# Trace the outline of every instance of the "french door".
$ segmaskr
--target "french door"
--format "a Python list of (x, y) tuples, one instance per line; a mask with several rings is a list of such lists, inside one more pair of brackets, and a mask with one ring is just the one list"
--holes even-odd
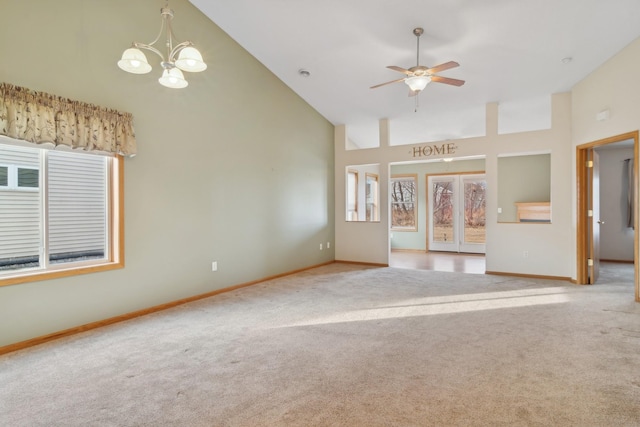
[(486, 182), (484, 174), (463, 174), (461, 175), (436, 175), (428, 177), (428, 229), (429, 233), (428, 250), (441, 251), (475, 253), (485, 253), (485, 230)]

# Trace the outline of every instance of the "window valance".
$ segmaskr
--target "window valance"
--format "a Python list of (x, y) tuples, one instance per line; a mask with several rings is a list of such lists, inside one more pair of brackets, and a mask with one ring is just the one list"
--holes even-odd
[(64, 145), (75, 149), (109, 152), (133, 157), (136, 153), (136, 143), (131, 114), (68, 99), (0, 82), (0, 135), (35, 143), (51, 143), (57, 146)]

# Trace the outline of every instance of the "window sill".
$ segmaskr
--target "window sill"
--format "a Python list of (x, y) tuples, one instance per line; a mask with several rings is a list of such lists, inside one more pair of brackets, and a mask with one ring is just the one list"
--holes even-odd
[(105, 262), (107, 263), (96, 264), (88, 266), (62, 268), (54, 270), (48, 270), (46, 271), (38, 270), (26, 273), (22, 272), (12, 276), (0, 277), (0, 287), (23, 283), (47, 280), (73, 276), (78, 275), (120, 269), (124, 268), (124, 262)]

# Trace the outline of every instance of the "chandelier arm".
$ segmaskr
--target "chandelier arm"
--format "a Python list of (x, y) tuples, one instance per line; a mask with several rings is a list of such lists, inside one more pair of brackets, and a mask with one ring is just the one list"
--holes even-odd
[(190, 46), (194, 46), (194, 44), (190, 41), (184, 41), (175, 46), (170, 52), (168, 61), (171, 62), (175, 62), (175, 57), (179, 52), (185, 48)]
[(168, 15), (166, 21), (167, 28), (166, 35), (166, 39), (167, 54), (168, 56), (167, 61), (172, 62), (171, 58), (174, 50), (173, 45), (173, 40), (176, 38), (173, 32), (172, 26), (171, 23), (171, 19), (173, 15)]
[(163, 54), (157, 49), (151, 45), (138, 42), (133, 42), (133, 46), (140, 49), (144, 49), (153, 52), (159, 56), (163, 63), (165, 60)]
[[(160, 30), (158, 34), (154, 40), (146, 45), (147, 46), (152, 46), (158, 42), (165, 31), (167, 18), (164, 13), (161, 12), (161, 25)], [(140, 44), (144, 45), (143, 43)]]

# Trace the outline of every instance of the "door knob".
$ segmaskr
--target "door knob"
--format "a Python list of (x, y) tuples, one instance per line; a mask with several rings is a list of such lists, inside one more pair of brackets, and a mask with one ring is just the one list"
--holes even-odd
[(600, 220), (596, 221), (599, 222), (597, 223), (601, 225), (605, 223), (604, 221)]

